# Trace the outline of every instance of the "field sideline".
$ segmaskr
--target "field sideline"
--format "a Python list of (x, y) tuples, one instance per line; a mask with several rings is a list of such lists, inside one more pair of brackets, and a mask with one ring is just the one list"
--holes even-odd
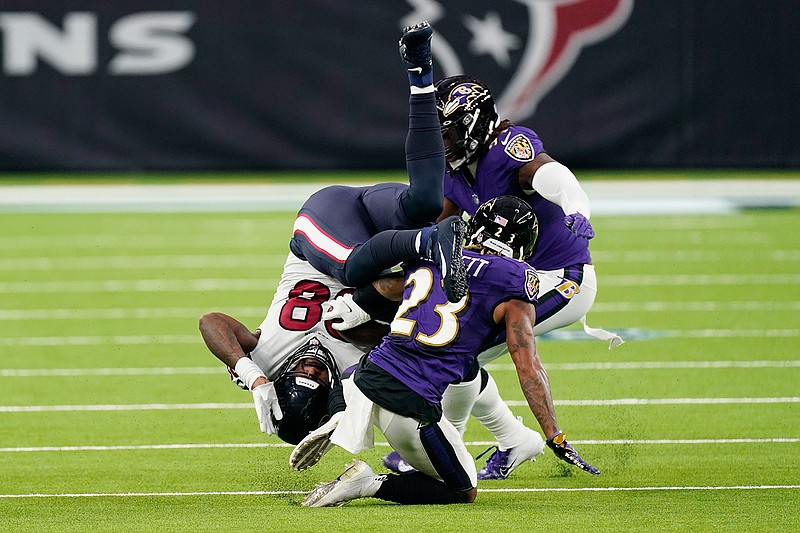
[[(280, 182), (252, 183), (237, 181), (226, 183), (66, 183), (62, 181), (50, 186), (0, 183), (0, 212), (185, 212), (296, 211), (310, 194), (324, 186), (342, 183), (339, 179), (321, 181), (284, 183)], [(771, 179), (736, 179), (650, 180), (638, 179), (618, 180), (598, 179), (584, 182), (583, 186), (592, 201), (594, 215), (619, 215), (733, 213), (742, 208), (800, 207), (800, 179), (782, 177)], [(349, 185), (368, 185), (374, 181), (349, 179), (345, 183)], [(402, 175), (390, 175), (394, 181), (406, 181)]]
[[(475, 505), (404, 507), (367, 499), (336, 509), (305, 510), (298, 505), (310, 487), (338, 476), (350, 456), (334, 449), (318, 466), (300, 474), (288, 468), (289, 446), (259, 432), (248, 393), (236, 390), (197, 333), (197, 317), (211, 310), (227, 311), (255, 329), (263, 317), (284, 263), (295, 203), (309, 188), (280, 183), (259, 193), (221, 198), (216, 184), (136, 183), (124, 193), (101, 182), (68, 192), (47, 185), (0, 184), (0, 485), (0, 531), (219, 531), (245, 528), (272, 531), (446, 531), (551, 529), (585, 531), (797, 531), (800, 486), (800, 325), (800, 180), (641, 182), (624, 178), (618, 183), (595, 180), (586, 184), (595, 206), (592, 250), (601, 287), (588, 324), (621, 333), (627, 342), (612, 351), (574, 326), (542, 338), (538, 346), (549, 373), (560, 423), (583, 456), (603, 472), (598, 478), (565, 467), (549, 453), (521, 467), (506, 481), (481, 482)], [(507, 356), (489, 366), (512, 410), (535, 428)], [(475, 456), (493, 443), (490, 434), (472, 420), (464, 437)], [(387, 444), (377, 435), (378, 445), (360, 456), (378, 470)]]

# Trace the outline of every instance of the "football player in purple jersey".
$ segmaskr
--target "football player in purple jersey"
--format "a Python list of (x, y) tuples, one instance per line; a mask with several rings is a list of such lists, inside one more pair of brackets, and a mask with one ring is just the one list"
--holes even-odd
[[(617, 335), (585, 325), (585, 316), (593, 305), (597, 290), (597, 281), (589, 250), (589, 240), (595, 235), (590, 223), (591, 207), (588, 197), (571, 171), (548, 154), (537, 134), (528, 128), (500, 120), (489, 88), (479, 80), (462, 75), (446, 78), (436, 83), (437, 103), (448, 168), (444, 181), (444, 208), (441, 218), (464, 212), (473, 216), (481, 203), (499, 195), (513, 195), (528, 202), (536, 214), (539, 224), (539, 235), (535, 249), (523, 259), (536, 269), (540, 282), (540, 292), (536, 308), (537, 321), (534, 331), (538, 336), (581, 320), (588, 334), (609, 342), (610, 348), (624, 342)], [(505, 479), (519, 464), (532, 457), (529, 432), (498, 399), (497, 387), (491, 376), (483, 371), (480, 389), (474, 380), (452, 385), (445, 403), (445, 414), (463, 433), (470, 412), (497, 438), (498, 446), (478, 475), (478, 479)], [(506, 353), (500, 337), (497, 343), (478, 356), (482, 366)], [(395, 451), (384, 457), (384, 464), (395, 471), (407, 471), (408, 467)]]
[(376, 475), (366, 462), (355, 460), (336, 480), (318, 485), (303, 501), (304, 507), (338, 506), (360, 497), (373, 497), (402, 504), (451, 503), (471, 503), (477, 495), (477, 470), (458, 429), (442, 416), (442, 398), (450, 383), (463, 381), (477, 364), (476, 355), (503, 330), (526, 400), (557, 457), (595, 475), (600, 472), (584, 461), (568, 443), (558, 426), (547, 374), (537, 354), (534, 332), (536, 320), (535, 306), (539, 284), (535, 270), (520, 260), (532, 250), (537, 234), (536, 218), (530, 206), (515, 196), (503, 196), (482, 204), (468, 226), (464, 257), (470, 279), (467, 295), (458, 302), (449, 302), (444, 293), (440, 271), (428, 261), (405, 264), (405, 287), (400, 307), (391, 325), (391, 333), (361, 361), (343, 387), (348, 407), (306, 438), (294, 449), (289, 462), (298, 471), (314, 465), (335, 444), (355, 454), (374, 445), (373, 425), (379, 428), (389, 442), (417, 471), (409, 474)]
[[(473, 215), (481, 203), (500, 195), (514, 195), (531, 204), (541, 227), (535, 250), (524, 260), (536, 269), (543, 283), (537, 310), (536, 334), (540, 334), (577, 322), (590, 310), (596, 295), (596, 278), (589, 249), (589, 240), (595, 236), (590, 221), (591, 211), (590, 200), (572, 172), (548, 154), (537, 134), (527, 127), (512, 124), (509, 120), (500, 120), (489, 88), (479, 80), (462, 75), (446, 78), (436, 83), (437, 105), (448, 167), (444, 182), (444, 207), (440, 219), (463, 212)], [(612, 335), (600, 335), (617, 345), (622, 340)]]

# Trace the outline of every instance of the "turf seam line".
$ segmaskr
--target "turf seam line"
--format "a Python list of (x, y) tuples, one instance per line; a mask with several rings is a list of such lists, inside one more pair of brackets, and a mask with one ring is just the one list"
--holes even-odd
[[(211, 443), (187, 444), (122, 445), (93, 446), (89, 445), (79, 446), (14, 447), (0, 448), (0, 453), (41, 452), (107, 451), (173, 450), (192, 449), (237, 448), (288, 448), (294, 445), (282, 442), (272, 442), (268, 443)], [(668, 445), (727, 444), (769, 444), (796, 443), (800, 442), (800, 438), (732, 438), (730, 439), (649, 439), (574, 440), (570, 442), (581, 445)], [(496, 445), (495, 441), (467, 441), (466, 446), (485, 446)], [(376, 442), (376, 446), (385, 447), (390, 445), (386, 442)]]
[[(179, 292), (205, 290), (223, 291), (239, 291), (262, 290), (265, 285), (277, 285), (278, 279), (248, 278), (203, 278), (183, 280), (158, 278), (127, 280), (113, 279), (85, 280), (9, 281), (0, 282), (0, 293), (96, 292), (151, 292), (174, 291)], [(741, 285), (747, 286), (760, 285), (778, 285), (783, 286), (800, 284), (800, 274), (788, 273), (762, 274), (728, 274), (723, 273), (714, 275), (706, 274), (617, 274), (603, 275), (603, 287), (657, 286), (661, 285), (676, 286), (700, 286)]]
[[(800, 360), (763, 360), (759, 361), (713, 361), (617, 362), (573, 363), (551, 363), (546, 365), (548, 371), (615, 370), (666, 369), (717, 369), (740, 368), (777, 368), (800, 367)], [(0, 377), (60, 377), (127, 375), (170, 375), (213, 374), (224, 373), (224, 369), (219, 366), (209, 367), (170, 367), (90, 368), (32, 369), (0, 369)], [(517, 371), (513, 364), (490, 364), (485, 367), (490, 371)]]
[[(0, 320), (7, 321), (38, 320), (62, 320), (93, 319), (103, 320), (136, 319), (142, 320), (168, 318), (185, 318), (189, 316), (199, 315), (207, 311), (206, 307), (119, 308), (71, 308), (49, 309), (0, 309)], [(674, 312), (747, 311), (773, 311), (800, 310), (800, 301), (774, 302), (717, 302), (713, 301), (693, 302), (670, 302), (660, 301), (638, 302), (596, 302), (591, 309), (593, 315), (604, 313), (641, 312)], [(264, 315), (264, 307), (233, 307), (228, 309), (229, 313), (239, 315)]]
[[(678, 486), (622, 487), (592, 487), (550, 488), (482, 488), (479, 492), (496, 493), (529, 492), (604, 492), (627, 491), (709, 491), (732, 490), (793, 490), (800, 489), (800, 485), (739, 485), (735, 486)], [(306, 491), (212, 491), (198, 492), (161, 492), (109, 493), (72, 493), (50, 494), (37, 493), (25, 494), (0, 494), (0, 499), (21, 498), (74, 498), (113, 497), (155, 497), (212, 496), (216, 495), (227, 496), (254, 496), (273, 495), (277, 496), (306, 494)]]
[[(232, 409), (252, 409), (252, 403), (203, 403), (159, 404), (107, 404), (85, 405), (20, 405), (0, 406), (0, 413), (58, 412), (101, 411), (140, 411), (163, 410), (209, 410)], [(627, 405), (674, 405), (697, 404), (757, 404), (800, 403), (800, 397), (763, 397), (761, 398), (662, 398), (652, 399), (640, 398), (565, 400), (554, 400), (554, 405), (567, 406), (604, 406)], [(507, 406), (528, 406), (526, 401), (506, 401)]]
[[(129, 335), (107, 336), (44, 336), (8, 337), (0, 339), (0, 346), (17, 347), (60, 346), (92, 346), (103, 345), (126, 346), (157, 344), (177, 345), (182, 344), (197, 345), (200, 341), (199, 335), (178, 334), (174, 335)], [(800, 329), (760, 329), (746, 330), (724, 329), (671, 330), (617, 329), (624, 338), (642, 341), (669, 338), (788, 338), (800, 337)], [(539, 339), (568, 341), (583, 340), (594, 340), (581, 330), (547, 332)]]

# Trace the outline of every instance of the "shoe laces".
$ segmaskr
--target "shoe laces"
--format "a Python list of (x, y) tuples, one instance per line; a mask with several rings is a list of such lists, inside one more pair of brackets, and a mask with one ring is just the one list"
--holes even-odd
[(483, 470), (490, 471), (494, 471), (501, 467), (505, 466), (510, 452), (511, 450), (501, 451), (498, 446), (491, 446), (476, 457), (476, 461), (485, 455), (490, 451), (494, 449), (494, 453), (490, 457), (486, 465)]
[(432, 57), (430, 41), (425, 41), (417, 43), (411, 44), (402, 43), (402, 52), (405, 60), (410, 64), (421, 67), (430, 65), (432, 62)]
[(430, 65), (432, 61), (430, 47), (428, 46), (419, 45), (415, 47), (406, 46), (404, 52), (406, 61), (413, 65), (421, 67)]

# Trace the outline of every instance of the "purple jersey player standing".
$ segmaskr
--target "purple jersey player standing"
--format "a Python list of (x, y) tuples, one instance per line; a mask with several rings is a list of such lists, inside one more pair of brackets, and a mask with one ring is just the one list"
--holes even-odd
[(302, 441), (293, 452), (289, 463), (299, 471), (315, 464), (335, 444), (355, 454), (374, 445), (373, 425), (379, 428), (391, 446), (418, 471), (410, 474), (376, 475), (364, 461), (354, 461), (337, 480), (320, 484), (304, 499), (303, 506), (315, 507), (341, 505), (359, 497), (374, 497), (403, 504), (446, 503), (471, 503), (477, 495), (477, 470), (459, 432), (442, 414), (442, 398), (450, 383), (463, 381), (476, 362), (475, 355), (502, 330), (507, 331), (507, 344), (528, 404), (548, 439), (547, 444), (559, 458), (590, 473), (600, 474), (568, 445), (558, 427), (546, 373), (537, 355), (533, 330), (538, 279), (530, 265), (518, 260), (531, 250), (536, 238), (536, 217), (525, 201), (506, 195), (484, 203), (470, 222), (464, 259), (469, 277), (469, 292), (460, 302), (449, 302), (443, 292), (441, 275), (435, 265), (424, 262), (406, 266), (404, 296), (386, 339), (361, 360), (352, 378), (344, 383), (347, 408)]
[[(463, 211), (472, 215), (483, 201), (502, 195), (513, 195), (525, 200), (533, 208), (539, 222), (539, 237), (534, 252), (524, 260), (536, 269), (541, 281), (540, 297), (537, 306), (537, 336), (583, 319), (593, 304), (596, 294), (596, 278), (589, 249), (589, 240), (595, 235), (590, 223), (591, 209), (588, 197), (571, 171), (548, 154), (537, 134), (529, 129), (499, 118), (489, 88), (478, 80), (465, 76), (453, 76), (437, 82), (437, 104), (448, 166), (444, 182), (444, 209), (440, 219)], [(617, 344), (622, 341), (617, 336), (587, 328), (587, 332)], [(485, 363), (500, 354), (484, 354), (480, 360)]]

